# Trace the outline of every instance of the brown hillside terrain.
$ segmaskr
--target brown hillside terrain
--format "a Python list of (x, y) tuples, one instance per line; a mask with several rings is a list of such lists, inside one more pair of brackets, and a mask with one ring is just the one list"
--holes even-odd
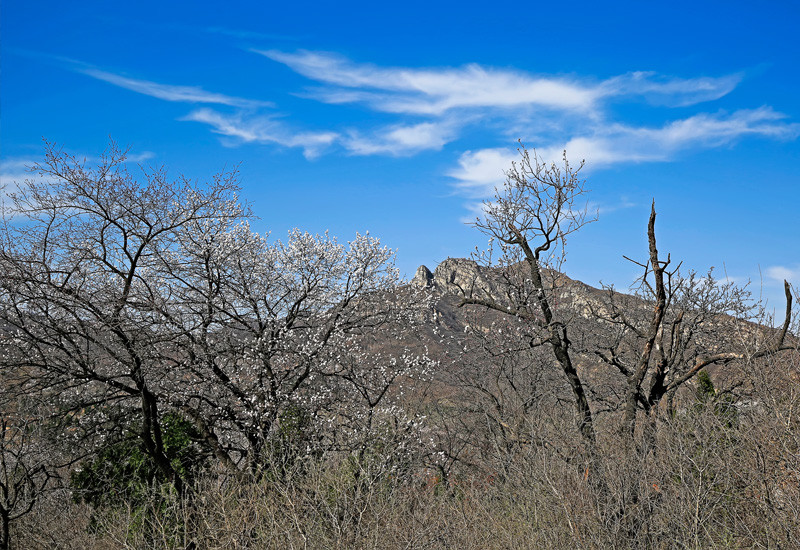
[[(461, 297), (466, 293), (486, 295), (499, 303), (511, 303), (517, 297), (509, 295), (505, 282), (508, 270), (484, 267), (471, 260), (451, 258), (444, 261), (432, 272), (425, 266), (420, 266), (410, 285), (428, 289), (433, 295), (432, 305), (418, 332), (419, 342), (424, 345), (430, 356), (439, 361), (443, 373), (458, 372), (471, 353), (464, 348), (479, 335), (484, 348), (495, 340), (502, 341), (510, 349), (530, 348), (531, 329), (525, 322), (478, 305), (465, 305)], [(579, 371), (589, 387), (595, 407), (615, 409), (614, 400), (623, 390), (625, 379), (618, 370), (601, 357), (613, 346), (629, 355), (636, 350), (634, 342), (625, 343), (631, 334), (621, 334), (620, 327), (613, 319), (615, 310), (623, 311), (632, 324), (638, 322), (644, 324), (653, 307), (653, 301), (631, 294), (621, 293), (609, 288), (596, 288), (557, 272), (546, 271), (547, 284), (551, 287), (553, 308), (561, 320), (569, 329)], [(681, 352), (688, 363), (722, 352), (753, 353), (779, 336), (779, 330), (756, 322), (744, 316), (711, 310), (692, 309), (690, 304), (677, 304), (669, 322), (673, 323), (679, 314), (685, 320), (692, 315), (691, 341)], [(743, 401), (752, 402), (746, 395), (754, 369), (745, 368), (746, 359), (713, 362), (704, 368), (720, 392), (735, 388)], [(449, 393), (453, 388), (439, 387), (439, 392)], [(790, 359), (779, 356), (777, 365)], [(387, 341), (387, 350), (396, 347)], [(563, 391), (568, 392), (567, 386), (561, 381)], [(776, 368), (776, 361), (770, 361), (771, 368)], [(523, 267), (513, 266), (511, 272)], [(548, 357), (538, 359), (551, 362)]]

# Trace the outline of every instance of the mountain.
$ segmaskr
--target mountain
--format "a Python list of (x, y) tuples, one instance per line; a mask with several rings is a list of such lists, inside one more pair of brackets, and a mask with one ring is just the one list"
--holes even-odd
[[(547, 344), (541, 345), (546, 332), (535, 325), (539, 310), (523, 264), (496, 268), (485, 267), (465, 258), (449, 258), (432, 271), (423, 265), (418, 269), (409, 286), (428, 290), (432, 297), (430, 311), (418, 332), (418, 344), (423, 344), (431, 356), (439, 361), (442, 380), (452, 380), (453, 372), (465, 369), (464, 365), (494, 360), (493, 355), (509, 355), (515, 350), (529, 362), (535, 361), (552, 370), (553, 379), (568, 393), (568, 388)], [(721, 391), (735, 387), (745, 390), (748, 385), (748, 358), (755, 357), (779, 338), (780, 330), (753, 322), (753, 311), (739, 303), (743, 297), (735, 288), (700, 278), (675, 278), (670, 281), (669, 297), (663, 322), (655, 340), (647, 374), (641, 386), (648, 389), (654, 382), (659, 363), (665, 365), (664, 383), (674, 382), (693, 396), (692, 378), (701, 370), (706, 370)], [(596, 406), (618, 408), (629, 378), (644, 348), (655, 302), (640, 296), (618, 292), (610, 288), (599, 289), (552, 270), (542, 270), (548, 299), (556, 320), (564, 325), (571, 343), (573, 361)], [(463, 296), (477, 297), (509, 310), (521, 306), (531, 321), (484, 306), (464, 303)], [(721, 354), (728, 354), (719, 360), (703, 363)]]

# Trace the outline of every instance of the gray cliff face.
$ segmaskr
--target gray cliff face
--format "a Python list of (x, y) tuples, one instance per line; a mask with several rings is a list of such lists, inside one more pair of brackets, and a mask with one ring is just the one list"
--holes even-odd
[[(436, 267), (433, 273), (425, 266), (419, 266), (412, 283), (418, 287), (433, 289), (444, 295), (467, 296), (495, 301), (504, 305), (509, 299), (508, 291), (504, 292), (504, 287), (498, 270), (480, 266), (473, 260), (461, 258), (450, 258), (445, 260)], [(588, 319), (594, 317), (594, 313), (605, 311), (605, 306), (603, 298), (604, 292), (572, 279), (563, 274), (547, 269), (543, 269), (546, 288), (550, 288), (551, 308), (563, 311), (568, 309), (569, 315), (578, 315)], [(521, 284), (525, 276), (526, 267), (522, 265), (511, 277)], [(528, 294), (529, 299), (533, 299), (533, 294)]]
[(415, 274), (410, 284), (417, 286), (421, 288), (429, 288), (432, 286), (434, 277), (433, 273), (424, 265), (420, 265)]
[(444, 291), (478, 297), (483, 294), (494, 295), (494, 285), (486, 275), (485, 270), (471, 260), (460, 258), (451, 258), (442, 262), (434, 271), (434, 283)]
[(430, 288), (434, 287), (443, 292), (457, 293), (461, 290), (470, 288), (477, 280), (481, 278), (477, 264), (473, 261), (461, 258), (448, 258), (438, 265), (433, 273), (424, 265), (420, 265), (411, 281), (413, 285), (424, 288)]

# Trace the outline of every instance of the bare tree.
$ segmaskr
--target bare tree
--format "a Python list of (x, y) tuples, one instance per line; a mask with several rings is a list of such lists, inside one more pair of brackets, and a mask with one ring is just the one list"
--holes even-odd
[(572, 169), (564, 153), (563, 167), (545, 163), (522, 147), (520, 160), (515, 162), (493, 200), (484, 202), (484, 215), (473, 224), (496, 241), (477, 259), (500, 268), (498, 284), (493, 289), (485, 284), (461, 285), (462, 305), (481, 306), (516, 318), (529, 327), (529, 347), (548, 346), (572, 391), (581, 434), (590, 445), (596, 440), (593, 415), (586, 387), (575, 366), (575, 356), (581, 351), (590, 351), (625, 377), (626, 388), (622, 393), (625, 429), (633, 438), (638, 410), (649, 414), (665, 397), (674, 396), (679, 387), (692, 379), (701, 370), (711, 365), (754, 359), (794, 347), (786, 341), (792, 313), (792, 295), (786, 282), (786, 313), (781, 329), (773, 331), (747, 321), (757, 321), (747, 290), (730, 283), (718, 283), (712, 276), (698, 277), (693, 271), (682, 277), (678, 266), (670, 270), (671, 256), (664, 260), (658, 254), (655, 231), (656, 212), (653, 204), (647, 229), (649, 252), (647, 262), (637, 264), (643, 269), (638, 296), (647, 306), (635, 306), (610, 288), (606, 305), (593, 308), (593, 314), (605, 324), (593, 350), (575, 350), (568, 331), (571, 312), (557, 307), (559, 288), (559, 269), (564, 258), (566, 237), (591, 220), (577, 202), (585, 192), (584, 182), (578, 178), (580, 167)]
[(716, 280), (711, 270), (703, 277), (692, 271), (684, 275), (680, 272), (680, 264), (671, 269), (671, 256), (662, 261), (657, 250), (655, 231), (656, 211), (653, 203), (648, 224), (649, 259), (645, 262), (634, 262), (643, 269), (635, 295), (646, 305), (638, 307), (619, 297), (612, 287), (608, 289), (606, 305), (593, 311), (597, 318), (615, 328), (613, 337), (598, 345), (595, 354), (625, 377), (624, 428), (633, 438), (638, 411), (643, 411), (648, 418), (666, 397), (670, 402), (680, 387), (690, 381), (704, 368), (744, 360), (752, 365), (758, 358), (796, 348), (796, 343), (786, 341), (792, 317), (792, 297), (790, 285), (784, 280), (786, 307), (781, 329), (768, 329), (763, 323), (765, 319), (747, 289), (732, 282)]
[[(480, 287), (466, 288), (461, 304), (481, 306), (513, 316), (525, 322), (533, 329), (529, 342), (530, 347), (548, 346), (572, 391), (580, 432), (587, 443), (593, 446), (596, 438), (592, 413), (585, 389), (572, 358), (568, 324), (554, 305), (558, 284), (556, 273), (564, 259), (566, 238), (590, 221), (585, 208), (578, 203), (586, 191), (579, 174), (583, 165), (573, 168), (564, 154), (563, 165), (547, 164), (523, 147), (520, 160), (512, 164), (502, 188), (498, 189), (493, 200), (484, 202), (484, 216), (474, 222), (475, 227), (498, 242), (499, 254), (495, 264), (502, 268), (503, 290), (498, 296)], [(493, 265), (492, 248), (482, 258), (488, 265)]]
[(65, 414), (72, 414), (78, 426), (75, 436), (90, 426), (100, 436), (108, 416), (135, 414), (140, 420), (140, 441), (161, 472), (180, 489), (181, 482), (164, 452), (160, 421), (162, 402), (158, 389), (175, 335), (159, 315), (155, 305), (169, 294), (165, 278), (181, 227), (204, 220), (240, 217), (245, 213), (236, 200), (236, 173), (221, 174), (208, 186), (198, 186), (183, 178), (169, 181), (164, 170), (144, 171), (144, 183), (136, 182), (126, 170), (125, 153), (112, 143), (94, 169), (50, 145), (44, 162), (33, 167), (43, 178), (28, 181), (12, 196), (14, 221), (4, 221), (0, 267), (5, 274), (0, 291), (2, 321), (15, 332), (21, 350), (19, 367), (37, 389), (62, 406)]
[(175, 326), (187, 326), (185, 348), (174, 365), (182, 377), (170, 379), (169, 402), (195, 421), (217, 457), (234, 470), (244, 467), (255, 473), (268, 461), (269, 442), (281, 429), (281, 418), (287, 420), (301, 411), (318, 421), (355, 422), (354, 414), (368, 416), (387, 401), (403, 376), (414, 376), (428, 361), (414, 353), (382, 353), (374, 342), (377, 336), (403, 343), (414, 325), (414, 307), (423, 296), (408, 290), (401, 298), (391, 296), (401, 279), (393, 263), (393, 252), (368, 235), (359, 235), (346, 246), (329, 237), (291, 231), (288, 240), (271, 242), (242, 225), (235, 227), (195, 227), (183, 235), (185, 250), (195, 253), (184, 262), (171, 262), (172, 275), (180, 284), (181, 302), (188, 306), (176, 312), (164, 312)]
[(29, 513), (42, 495), (51, 478), (55, 477), (55, 472), (50, 469), (54, 458), (48, 455), (48, 450), (41, 436), (37, 432), (35, 423), (16, 418), (2, 417), (0, 421), (0, 549), (6, 550), (11, 547), (11, 536), (10, 527), (11, 523)]
[[(424, 307), (423, 294), (410, 289), (395, 296), (400, 279), (393, 252), (369, 235), (359, 235), (345, 246), (334, 238), (292, 231), (285, 242), (253, 233), (247, 223), (250, 210), (239, 202), (236, 171), (217, 175), (209, 184), (199, 185), (182, 178), (170, 180), (164, 170), (143, 170), (144, 181), (139, 182), (127, 171), (125, 152), (112, 144), (94, 168), (49, 145), (45, 161), (33, 169), (45, 178), (27, 181), (12, 198), (14, 207), (2, 226), (0, 257), (0, 321), (15, 338), (15, 359), (4, 364), (4, 370), (14, 370), (22, 394), (39, 393), (66, 425), (59, 436), (87, 454), (133, 428), (142, 447), (161, 473), (182, 494), (184, 483), (166, 451), (162, 423), (166, 413), (178, 413), (193, 423), (204, 445), (229, 472), (260, 474), (288, 426), (300, 414), (311, 418), (305, 444), (334, 445), (310, 434), (319, 427), (375, 414), (402, 416), (406, 411), (391, 407), (399, 385), (425, 370), (430, 361), (402, 345), (417, 320), (414, 304)], [(399, 343), (389, 352), (375, 344), (377, 334)]]

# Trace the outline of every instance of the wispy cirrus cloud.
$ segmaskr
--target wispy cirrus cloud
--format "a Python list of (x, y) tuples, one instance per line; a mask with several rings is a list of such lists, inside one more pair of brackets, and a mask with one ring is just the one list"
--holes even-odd
[(656, 104), (683, 106), (717, 99), (731, 92), (741, 80), (741, 74), (723, 76), (682, 79), (641, 71), (618, 76), (600, 82), (574, 77), (533, 75), (519, 70), (489, 68), (471, 64), (458, 68), (425, 69), (396, 67), (384, 68), (369, 64), (359, 64), (333, 53), (301, 50), (295, 53), (252, 49), (256, 53), (283, 64), (300, 74), (329, 87), (310, 90), (310, 96), (328, 103), (363, 103), (384, 112), (424, 115), (440, 115), (452, 109), (505, 108), (532, 106), (560, 111), (590, 112), (598, 108), (601, 101), (615, 97), (640, 96)]
[(210, 126), (214, 132), (232, 139), (228, 144), (233, 145), (240, 143), (271, 143), (292, 148), (301, 148), (306, 159), (315, 159), (336, 144), (352, 155), (361, 156), (373, 155), (410, 156), (424, 150), (439, 150), (457, 134), (457, 126), (451, 122), (427, 122), (409, 125), (398, 124), (379, 128), (365, 132), (355, 129), (349, 129), (343, 133), (332, 131), (301, 131), (291, 128), (275, 117), (264, 115), (254, 116), (248, 113), (225, 114), (208, 108), (202, 108), (192, 112), (179, 120), (203, 123)]
[(243, 108), (253, 108), (273, 106), (273, 103), (266, 101), (246, 99), (207, 91), (200, 87), (164, 84), (146, 80), (130, 78), (122, 75), (90, 67), (80, 67), (75, 70), (88, 76), (131, 91), (163, 100), (174, 102), (217, 104)]
[[(208, 108), (196, 109), (178, 120), (204, 123), (211, 127), (214, 132), (231, 139), (225, 145), (236, 145), (242, 143), (271, 143), (291, 148), (300, 147), (307, 159), (315, 158), (325, 148), (339, 137), (338, 133), (329, 131), (313, 132), (294, 131), (287, 125), (277, 121), (274, 114), (271, 116), (263, 113), (263, 109), (275, 107), (274, 103), (270, 101), (249, 99), (207, 91), (201, 87), (164, 84), (148, 80), (132, 78), (96, 68), (85, 63), (70, 59), (58, 58), (73, 70), (104, 82), (165, 101), (199, 104), (214, 104), (236, 109), (234, 113), (224, 113)], [(209, 32), (221, 32), (225, 29), (209, 29)]]
[(11, 158), (0, 161), (0, 194), (7, 195), (18, 190), (18, 186), (26, 180), (32, 177), (30, 169), (35, 163), (37, 159), (27, 158)]
[[(586, 160), (588, 169), (598, 169), (615, 164), (666, 161), (683, 151), (690, 149), (719, 147), (732, 143), (741, 138), (754, 135), (774, 139), (794, 139), (800, 135), (800, 124), (786, 122), (786, 116), (767, 107), (751, 110), (739, 110), (729, 114), (723, 112), (712, 114), (704, 113), (668, 123), (660, 127), (638, 127), (620, 124), (614, 124), (596, 127), (590, 135), (574, 137), (560, 143), (548, 145), (536, 149), (537, 154), (545, 163), (560, 160), (565, 149), (571, 161)], [(456, 187), (474, 196), (489, 196), (504, 178), (504, 173), (517, 158), (517, 154), (511, 149), (490, 148), (462, 153), (456, 166), (447, 174), (454, 179)]]
[(240, 113), (232, 114), (226, 114), (207, 108), (203, 108), (193, 111), (180, 120), (204, 123), (211, 126), (214, 132), (234, 139), (233, 143), (272, 143), (292, 148), (297, 147), (301, 148), (305, 157), (311, 159), (319, 156), (324, 149), (334, 143), (339, 137), (339, 133), (326, 131), (318, 132), (292, 131), (273, 117), (263, 115), (259, 116), (251, 116)]
[(652, 71), (635, 71), (603, 81), (599, 86), (605, 97), (612, 98), (616, 97), (625, 98), (633, 96), (639, 96), (645, 98), (650, 104), (676, 107), (687, 106), (718, 99), (732, 92), (743, 78), (743, 74), (739, 73), (717, 77), (678, 78), (660, 75)]
[(380, 128), (368, 133), (352, 130), (348, 134), (342, 141), (342, 145), (353, 155), (368, 155), (381, 154), (393, 156), (406, 156), (415, 154), (425, 150), (439, 150), (456, 136), (458, 132), (458, 125), (451, 121), (435, 121), (408, 125), (404, 124), (392, 125)]
[(519, 158), (516, 152), (508, 148), (488, 148), (475, 151), (466, 151), (460, 156), (456, 167), (448, 171), (447, 175), (456, 181), (456, 187), (469, 194), (480, 198), (490, 195), (492, 190), (504, 180), (504, 171), (508, 170), (512, 163)]
[(639, 205), (625, 196), (621, 196), (614, 203), (605, 202), (601, 203), (589, 201), (586, 206), (586, 211), (589, 213), (601, 215), (616, 211), (627, 209), (639, 206)]
[(0, 218), (5, 219), (13, 218), (16, 214), (13, 210), (13, 202), (9, 195), (18, 192), (20, 184), (31, 177), (28, 168), (34, 162), (26, 159), (12, 159), (0, 162)]
[(520, 71), (486, 68), (473, 64), (458, 68), (430, 69), (396, 68), (383, 68), (369, 64), (357, 64), (333, 53), (303, 51), (287, 53), (274, 50), (252, 50), (257, 53), (286, 65), (296, 72), (321, 83), (340, 87), (312, 90), (310, 96), (328, 103), (364, 103), (379, 111), (423, 115), (441, 115), (450, 109), (464, 108), (511, 107), (527, 104), (562, 110), (584, 110), (590, 108), (603, 92), (565, 78), (536, 78)]
[(151, 151), (144, 151), (142, 152), (133, 154), (129, 153), (126, 158), (126, 161), (132, 163), (142, 163), (152, 159), (156, 157), (155, 153)]
[(711, 114), (703, 113), (681, 120), (675, 121), (659, 129), (639, 128), (631, 128), (626, 131), (635, 137), (669, 149), (675, 149), (698, 144), (710, 147), (725, 145), (743, 136), (752, 135), (780, 139), (797, 137), (800, 132), (800, 124), (784, 122), (787, 116), (766, 106), (756, 109), (742, 109), (729, 114), (723, 113)]
[(277, 40), (284, 41), (294, 41), (301, 40), (303, 37), (282, 34), (266, 33), (242, 29), (234, 29), (226, 27), (205, 27), (200, 30), (211, 34), (215, 34), (232, 37), (245, 40), (256, 40), (273, 41)]
[(546, 159), (560, 158), (562, 151), (567, 149), (572, 159), (584, 159), (595, 169), (613, 164), (622, 163), (670, 160), (678, 153), (687, 149), (705, 149), (724, 146), (748, 136), (756, 136), (774, 139), (793, 139), (800, 135), (800, 124), (786, 122), (786, 115), (779, 113), (767, 106), (756, 109), (744, 109), (729, 113), (702, 113), (683, 119), (670, 122), (660, 127), (639, 127), (622, 124), (612, 124), (595, 128), (591, 135), (573, 138), (562, 144), (542, 148), (539, 153)]
[[(16, 191), (23, 182), (40, 178), (39, 174), (34, 169), (38, 163), (42, 162), (43, 158), (25, 157), (12, 157), (0, 161), (0, 188), (4, 189), (6, 194)], [(143, 151), (140, 153), (128, 153), (126, 156), (126, 163), (141, 163), (151, 159), (157, 155), (150, 151)], [(97, 162), (99, 158), (88, 156), (77, 156), (77, 158), (82, 158), (90, 162)]]
[[(510, 68), (495, 68), (472, 64), (455, 67), (388, 67), (356, 62), (335, 53), (300, 50), (294, 52), (250, 49), (310, 79), (310, 86), (295, 94), (328, 105), (326, 129), (305, 130), (286, 116), (278, 117), (272, 102), (210, 92), (198, 86), (178, 86), (125, 76), (68, 59), (72, 69), (93, 78), (162, 100), (218, 106), (197, 108), (178, 120), (202, 123), (223, 137), (223, 144), (261, 143), (301, 149), (308, 160), (333, 150), (352, 155), (410, 156), (425, 151), (439, 151), (480, 125), (482, 135), (502, 144), (510, 135), (536, 145), (543, 160), (558, 159), (565, 148), (573, 160), (585, 159), (592, 170), (622, 163), (668, 161), (684, 150), (725, 146), (748, 135), (772, 139), (795, 139), (800, 133), (800, 126), (768, 106), (725, 112), (700, 112), (671, 121), (662, 108), (688, 107), (714, 101), (730, 94), (743, 79), (742, 73), (684, 78), (643, 71), (635, 71), (604, 79), (571, 75), (541, 75)], [(516, 155), (512, 148), (476, 148), (463, 153), (448, 173), (457, 189), (473, 197), (489, 196)], [(610, 104), (642, 101), (662, 111), (652, 118), (663, 122), (645, 126), (615, 119)], [(380, 122), (352, 122), (336, 118), (336, 105), (354, 104), (380, 114)], [(257, 34), (214, 27), (206, 31), (243, 38), (265, 38)]]
[[(586, 159), (593, 170), (621, 163), (667, 161), (688, 148), (710, 148), (724, 146), (748, 135), (780, 140), (797, 138), (799, 126), (769, 107), (731, 112), (701, 113), (653, 126), (637, 126), (626, 122), (610, 120), (612, 103), (644, 101), (655, 108), (685, 107), (715, 101), (731, 93), (743, 79), (742, 73), (684, 78), (644, 71), (634, 71), (602, 80), (560, 75), (538, 75), (510, 68), (491, 68), (475, 64), (441, 68), (384, 67), (356, 62), (335, 53), (301, 50), (294, 52), (254, 49), (250, 50), (282, 64), (313, 82), (299, 95), (331, 105), (357, 104), (377, 112), (395, 114), (399, 122), (372, 129), (345, 130), (339, 143), (352, 155), (410, 155), (426, 150), (438, 150), (461, 136), (463, 128), (479, 121), (488, 132), (512, 134), (539, 145), (543, 159), (559, 159), (564, 148), (572, 159)], [(489, 196), (516, 155), (510, 148), (489, 148), (464, 152), (449, 173), (459, 190), (473, 196)]]

